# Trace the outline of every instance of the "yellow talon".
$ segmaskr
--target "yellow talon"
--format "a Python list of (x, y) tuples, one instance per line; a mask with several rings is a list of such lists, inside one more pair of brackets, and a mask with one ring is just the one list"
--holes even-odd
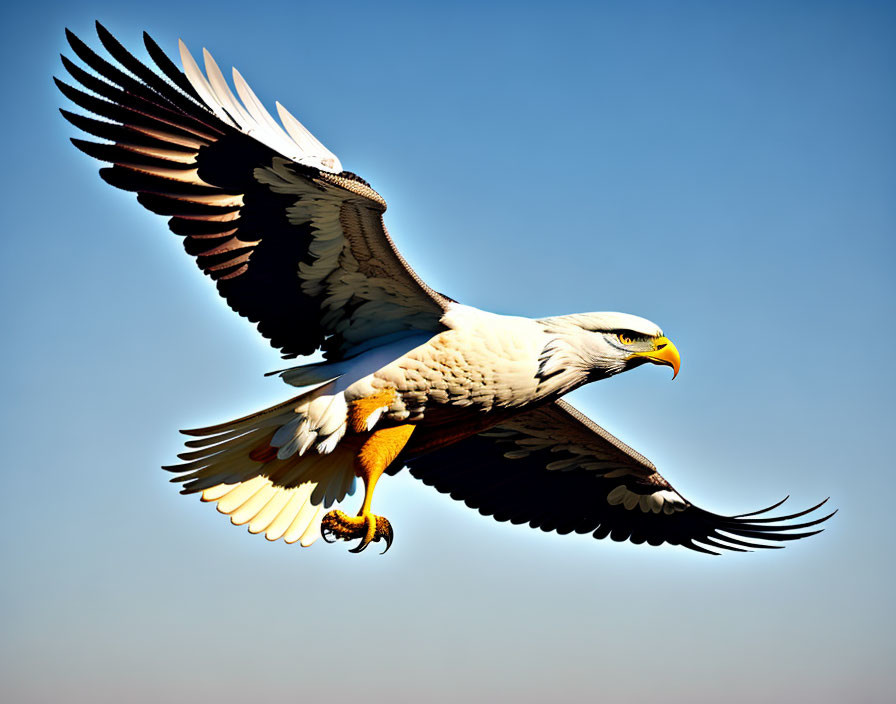
[[(363, 551), (370, 543), (385, 540), (386, 545), (383, 554), (390, 548), (394, 535), (390, 522), (384, 517), (373, 514), (370, 509), (373, 492), (379, 478), (392, 461), (399, 455), (416, 426), (405, 425), (388, 427), (368, 433), (355, 458), (355, 473), (364, 480), (365, 494), (361, 508), (357, 516), (350, 516), (339, 510), (329, 511), (323, 518), (321, 524), (321, 535), (327, 541), (361, 539), (360, 544), (349, 551), (355, 553)], [(357, 432), (366, 427), (367, 415), (392, 397), (387, 395), (374, 397), (361, 407), (359, 413), (351, 422)]]
[(327, 513), (324, 517), (321, 524), (321, 532), (325, 541), (334, 542), (338, 539), (344, 540), (361, 539), (361, 543), (349, 552), (358, 553), (362, 551), (372, 542), (377, 542), (382, 539), (386, 544), (383, 554), (391, 547), (394, 535), (390, 522), (385, 517), (376, 515), (368, 512), (359, 516), (350, 516), (339, 510), (334, 510)]

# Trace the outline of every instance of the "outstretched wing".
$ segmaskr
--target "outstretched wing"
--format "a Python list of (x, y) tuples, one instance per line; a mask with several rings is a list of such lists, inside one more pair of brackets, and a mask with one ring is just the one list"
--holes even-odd
[(98, 37), (117, 65), (101, 57), (68, 30), (67, 35), (72, 50), (97, 76), (62, 56), (64, 67), (88, 93), (56, 79), (59, 89), (74, 103), (104, 120), (61, 111), (74, 126), (109, 143), (71, 140), (84, 153), (113, 165), (99, 171), (110, 185), (138, 193), (138, 201), (151, 211), (170, 217), (169, 226), (174, 233), (183, 236), (185, 249), (212, 280), (233, 310), (257, 324), (259, 331), (289, 358), (323, 349), (329, 359), (338, 359), (366, 341), (411, 330), (441, 330), (440, 319), (449, 300), (426, 286), (400, 256), (382, 223), (385, 201), (364, 180), (342, 169), (338, 159), (277, 103), (285, 131), (275, 122), (236, 70), (232, 73), (239, 98), (235, 97), (210, 54), (204, 51), (207, 79), (181, 42), (181, 57), (187, 74), (181, 73), (146, 33), (143, 41), (161, 76), (138, 60), (97, 22)]
[(774, 517), (762, 516), (780, 505), (783, 501), (760, 511), (731, 517), (714, 514), (689, 503), (658, 473), (652, 463), (561, 400), (547, 406), (521, 414), (510, 421), (442, 449), (407, 461), (412, 475), (493, 518), (560, 533), (592, 533), (594, 537), (654, 545), (669, 543), (714, 555), (718, 549), (739, 551), (780, 546), (773, 543), (807, 537), (821, 530), (795, 532), (821, 523), (834, 514), (802, 522), (793, 521), (819, 508), (824, 502), (799, 513)]

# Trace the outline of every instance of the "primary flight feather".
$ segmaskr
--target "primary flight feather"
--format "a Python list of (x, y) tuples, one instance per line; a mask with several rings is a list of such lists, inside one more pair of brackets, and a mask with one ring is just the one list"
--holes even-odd
[[(83, 152), (111, 165), (99, 171), (109, 184), (133, 192), (147, 209), (169, 217), (169, 226), (234, 311), (249, 319), (287, 359), (322, 351), (324, 360), (279, 371), (285, 382), (304, 390), (282, 404), (218, 426), (182, 432), (192, 437), (172, 470), (186, 493), (196, 493), (254, 533), (306, 546), (318, 539), (360, 539), (356, 552), (377, 541), (393, 542), (390, 521), (370, 511), (378, 478), (407, 466), (415, 477), (494, 518), (561, 533), (575, 532), (656, 545), (666, 542), (703, 552), (771, 547), (820, 532), (812, 528), (830, 516), (798, 521), (823, 504), (790, 515), (766, 516), (778, 505), (740, 516), (721, 516), (696, 507), (675, 490), (646, 459), (560, 399), (575, 388), (651, 362), (679, 370), (679, 352), (657, 325), (640, 317), (619, 313), (592, 313), (537, 319), (497, 315), (465, 306), (429, 288), (404, 261), (383, 226), (384, 200), (363, 179), (343, 169), (340, 161), (278, 102), (276, 121), (234, 68), (235, 95), (210, 53), (203, 51), (204, 72), (181, 41), (182, 72), (146, 33), (145, 45), (159, 72), (141, 63), (97, 22), (98, 36), (112, 62), (67, 31), (70, 47), (90, 72), (63, 56), (63, 65), (80, 88), (55, 80), (64, 96), (96, 118), (61, 110), (72, 125), (106, 142), (71, 140)], [(331, 508), (353, 493), (357, 476), (364, 482), (364, 498), (356, 516)]]

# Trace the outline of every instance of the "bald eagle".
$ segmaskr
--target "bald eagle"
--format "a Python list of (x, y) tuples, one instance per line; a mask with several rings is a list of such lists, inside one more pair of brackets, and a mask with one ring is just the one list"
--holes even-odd
[[(661, 476), (651, 462), (561, 400), (571, 390), (651, 362), (679, 370), (679, 352), (656, 324), (635, 315), (602, 312), (533, 319), (492, 314), (461, 304), (425, 285), (397, 251), (382, 222), (387, 203), (363, 178), (343, 169), (339, 159), (277, 102), (278, 124), (234, 68), (235, 95), (212, 56), (204, 50), (204, 73), (181, 41), (182, 72), (146, 33), (145, 46), (158, 71), (136, 59), (98, 22), (98, 38), (110, 57), (104, 58), (67, 30), (71, 50), (92, 72), (63, 56), (63, 66), (80, 87), (55, 79), (64, 96), (94, 117), (61, 110), (68, 122), (104, 142), (71, 139), (79, 150), (111, 165), (99, 171), (109, 185), (135, 193), (143, 207), (169, 218), (168, 225), (233, 310), (250, 321), (287, 359), (322, 352), (323, 360), (275, 372), (301, 392), (281, 404), (214, 427), (182, 431), (191, 438), (173, 471), (185, 494), (196, 493), (252, 532), (308, 547), (316, 538), (358, 540), (354, 553), (381, 539), (388, 550), (394, 536), (389, 520), (370, 511), (377, 479), (408, 467), (414, 477), (496, 519), (564, 534), (573, 532), (654, 545), (667, 543), (706, 553), (767, 547), (815, 534), (830, 515), (800, 519), (823, 505), (787, 515), (767, 516), (779, 504), (751, 513), (725, 517), (692, 505)], [(356, 516), (331, 508), (352, 494), (359, 476), (365, 492)]]

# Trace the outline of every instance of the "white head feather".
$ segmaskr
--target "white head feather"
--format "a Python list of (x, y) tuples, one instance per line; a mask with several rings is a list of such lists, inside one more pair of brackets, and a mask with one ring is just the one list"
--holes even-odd
[(618, 374), (647, 360), (632, 362), (633, 348), (622, 344), (617, 337), (617, 332), (651, 340), (663, 334), (659, 326), (649, 320), (629, 314), (613, 312), (595, 312), (546, 318), (538, 321), (552, 337), (551, 341), (545, 348), (540, 361), (539, 374), (544, 380), (556, 376), (555, 382), (564, 393), (584, 383)]
[(662, 330), (654, 323), (644, 318), (630, 314), (615, 312), (594, 312), (553, 317), (539, 320), (549, 328), (568, 329), (578, 328), (585, 331), (598, 332), (629, 331), (648, 337), (658, 337), (663, 335)]

